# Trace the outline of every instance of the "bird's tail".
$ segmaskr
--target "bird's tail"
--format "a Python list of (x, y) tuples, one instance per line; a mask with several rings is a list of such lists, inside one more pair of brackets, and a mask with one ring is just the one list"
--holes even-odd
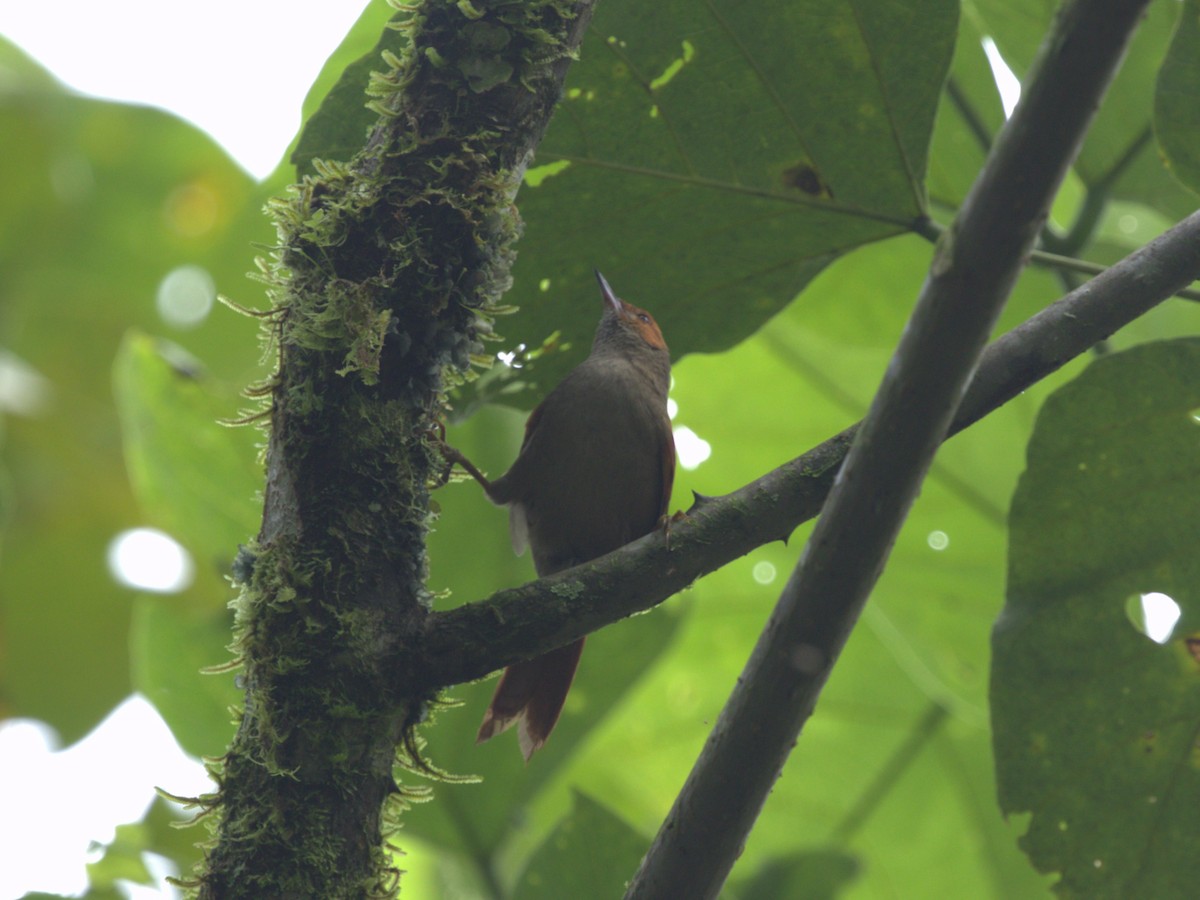
[(584, 643), (582, 639), (537, 658), (509, 666), (503, 673), (477, 735), (477, 743), (482, 743), (517, 723), (520, 749), (526, 761), (546, 742), (559, 717), (581, 656)]

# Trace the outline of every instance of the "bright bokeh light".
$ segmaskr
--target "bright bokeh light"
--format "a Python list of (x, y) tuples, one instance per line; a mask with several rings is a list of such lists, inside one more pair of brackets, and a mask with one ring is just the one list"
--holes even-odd
[(202, 766), (179, 748), (168, 728), (148, 701), (135, 694), (116, 708), (90, 735), (71, 747), (55, 752), (53, 731), (31, 719), (0, 722), (0, 841), (4, 862), (0, 867), (0, 898), (19, 897), (32, 890), (68, 894), (83, 892), (87, 885), (85, 863), (91, 842), (111, 843), (117, 824), (141, 820), (153, 799), (156, 786), (178, 795), (196, 796), (214, 789)]
[(137, 528), (120, 533), (110, 542), (107, 557), (110, 572), (118, 582), (136, 589), (159, 593), (176, 593), (190, 586), (194, 576), (194, 567), (190, 556), (182, 546), (163, 532), (149, 528)]
[(708, 459), (711, 455), (711, 445), (686, 426), (675, 426), (674, 435), (678, 460), (681, 467), (686, 470), (693, 470)]
[(755, 564), (752, 571), (752, 575), (755, 581), (762, 585), (769, 585), (776, 579), (777, 575), (776, 567), (770, 562), (764, 560)]
[(936, 530), (929, 533), (927, 537), (927, 543), (930, 548), (936, 551), (945, 550), (949, 544), (949, 537), (944, 531)]
[(330, 0), (300, 7), (288, 0), (210, 0), (205, 4), (165, 3), (160, 0), (110, 0), (98, 16), (96, 4), (82, 0), (61, 0), (55, 3), (0, 3), (0, 31), (72, 89), (101, 97), (161, 107), (173, 111), (207, 131), (254, 176), (262, 179), (276, 167), (299, 127), (301, 104), (322, 65), (366, 6), (366, 0)]
[(1177, 602), (1168, 595), (1157, 591), (1140, 595), (1146, 635), (1159, 644), (1165, 643), (1170, 639), (1181, 616), (1181, 610)]
[(203, 267), (196, 265), (184, 265), (171, 270), (160, 283), (156, 293), (156, 307), (163, 320), (168, 324), (181, 329), (193, 328), (202, 323), (212, 309), (216, 298), (216, 285), (210, 273)]
[(52, 389), (50, 381), (19, 357), (6, 350), (0, 350), (0, 412), (24, 416), (35, 416), (44, 411), (51, 401)]
[(989, 37), (984, 37), (981, 42), (999, 92), (1006, 119), (1010, 116), (1020, 98), (1021, 92), (1021, 83), (1001, 55), (994, 41)]

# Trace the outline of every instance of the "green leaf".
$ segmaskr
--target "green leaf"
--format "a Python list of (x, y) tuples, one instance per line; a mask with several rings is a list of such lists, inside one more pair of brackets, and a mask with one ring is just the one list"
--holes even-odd
[(551, 334), (561, 334), (547, 353), (519, 373), (530, 394), (503, 401), (531, 404), (586, 354), (600, 306), (591, 269), (601, 268), (619, 294), (652, 310), (676, 355), (725, 349), (746, 337), (791, 301), (830, 260), (854, 247), (905, 231), (925, 209), (924, 177), (934, 112), (953, 49), (958, 4), (933, 0), (901, 5), (878, 2), (847, 5), (779, 2), (747, 7), (722, 0), (707, 3), (618, 1), (599, 5), (560, 107), (537, 153), (534, 167), (570, 165), (533, 187), (529, 178), (518, 199), (526, 227), (508, 298), (522, 309), (500, 324), (509, 345), (539, 349)]
[(928, 180), (928, 192), (933, 201), (950, 209), (957, 207), (966, 196), (983, 163), (991, 143), (1004, 121), (1004, 111), (990, 66), (983, 49), (978, 16), (962, 15), (959, 21), (959, 30), (950, 77), (960, 99), (957, 103), (947, 91), (942, 94), (934, 132)]
[[(748, 12), (730, 2), (646, 4), (617, 0), (599, 6), (566, 89), (519, 200), (526, 227), (509, 297), (522, 311), (502, 323), (508, 345), (548, 350), (518, 372), (503, 370), (477, 384), (506, 403), (531, 404), (585, 354), (601, 306), (591, 269), (602, 268), (618, 290), (655, 312), (677, 355), (723, 349), (741, 340), (782, 308), (833, 258), (856, 246), (906, 231), (925, 209), (924, 174), (938, 96), (953, 50), (958, 4), (937, 0), (899, 6), (875, 0), (851, 7), (775, 2)], [(377, 48), (349, 67), (305, 131), (296, 159), (303, 169), (313, 157), (346, 158), (369, 123), (361, 111), (367, 75), (394, 36), (389, 31)], [(485, 84), (500, 74), (481, 72)]]
[[(195, 843), (203, 837), (203, 833), (192, 828), (177, 828), (182, 819), (160, 798), (156, 797), (142, 821), (116, 826), (113, 842), (93, 850), (99, 852), (99, 858), (88, 864), (89, 890), (85, 897), (111, 897), (115, 899), (128, 896), (127, 891), (116, 881), (125, 880), (140, 884), (153, 885), (153, 880), (143, 860), (143, 854), (147, 852), (160, 854), (176, 862), (185, 878), (200, 855)], [(26, 899), (36, 896), (50, 896), (29, 894)]]
[(147, 842), (146, 828), (140, 823), (117, 825), (115, 839), (106, 846), (100, 859), (87, 865), (90, 888), (94, 891), (115, 889), (117, 880), (127, 880), (139, 884), (152, 884), (152, 878), (141, 857)]
[(134, 685), (153, 702), (182, 746), (195, 756), (219, 756), (233, 734), (231, 709), (241, 701), (230, 674), (202, 674), (202, 669), (223, 665), (230, 659), (231, 622), (226, 607), (229, 589), (225, 579), (238, 543), (251, 537), (259, 519), (255, 495), (263, 479), (256, 459), (259, 436), (255, 429), (222, 427), (217, 420), (231, 401), (203, 372), (199, 363), (175, 346), (133, 330), (122, 343), (114, 367), (114, 384), (130, 481), (150, 521), (173, 534), (205, 564), (195, 588), (171, 598), (142, 596), (136, 600), (129, 641)]
[[(11, 484), (11, 504), (0, 567), (1, 692), (5, 714), (43, 718), (69, 743), (81, 737), (130, 691), (128, 639), (133, 591), (114, 582), (105, 564), (106, 547), (119, 532), (145, 523), (129, 487), (112, 392), (112, 361), (129, 327), (170, 333), (230, 385), (230, 405), (216, 415), (236, 415), (235, 391), (259, 375), (254, 323), (220, 308), (186, 332), (165, 322), (155, 308), (156, 290), (170, 272), (183, 265), (204, 267), (219, 289), (253, 306), (244, 272), (252, 268), (253, 247), (272, 240), (256, 184), (202, 131), (158, 110), (99, 101), (72, 94), (2, 40), (5, 80), (0, 112), (0, 268), (5, 273), (0, 322), (5, 348), (39, 376), (44, 396), (30, 408), (5, 418), (3, 452)], [(220, 606), (225, 597), (212, 595), (207, 602)]]
[(406, 18), (406, 14), (396, 12), (383, 0), (373, 0), (326, 63), (304, 104), (305, 122), (297, 142), (288, 159), (296, 168), (298, 176), (314, 173), (313, 158), (347, 162), (363, 147), (368, 131), (379, 115), (368, 109), (365, 91), (372, 71), (379, 71), (386, 68), (381, 56), (385, 51), (400, 55), (408, 41), (402, 32), (385, 26), (389, 20), (397, 21)]
[(224, 610), (210, 611), (186, 604), (178, 597), (140, 596), (135, 603), (130, 642), (134, 686), (152, 702), (182, 747), (195, 757), (219, 756), (229, 744), (234, 731), (232, 710), (239, 707), (242, 699), (230, 672), (208, 673), (201, 670), (222, 666), (230, 660), (231, 618)]
[(247, 541), (257, 530), (259, 514), (255, 497), (262, 484), (261, 468), (256, 461), (260, 433), (252, 427), (224, 428), (217, 420), (230, 409), (230, 394), (216, 390), (198, 362), (178, 348), (134, 330), (123, 340), (114, 365), (114, 387), (130, 481), (141, 505), (152, 522), (172, 534), (215, 571), (228, 572), (239, 542)]
[(573, 807), (571, 813), (561, 821), (530, 861), (519, 881), (513, 895), (516, 900), (557, 900), (564, 897), (620, 897), (650, 843), (626, 822), (592, 798), (579, 791), (573, 791)]
[(1200, 192), (1200, 106), (1197, 102), (1197, 95), (1200, 90), (1200, 0), (1187, 0), (1180, 8), (1179, 23), (1158, 77), (1154, 109), (1155, 131), (1168, 169), (1194, 192)]
[[(1005, 813), (1033, 813), (1022, 846), (1040, 870), (1061, 872), (1058, 891), (1062, 896), (1100, 898), (1189, 896), (1193, 892), (1195, 836), (1200, 832), (1200, 776), (1196, 764), (1195, 734), (1200, 721), (1197, 662), (1184, 637), (1200, 626), (1200, 563), (1195, 552), (1200, 539), (1200, 419), (1200, 340), (1186, 339), (1141, 346), (1100, 360), (1047, 401), (1039, 417), (1010, 516), (1009, 583), (1005, 608), (995, 627), (991, 697), (1000, 800)], [(1146, 592), (1162, 592), (1175, 599), (1184, 612), (1173, 639), (1161, 646), (1135, 630), (1126, 608)]]

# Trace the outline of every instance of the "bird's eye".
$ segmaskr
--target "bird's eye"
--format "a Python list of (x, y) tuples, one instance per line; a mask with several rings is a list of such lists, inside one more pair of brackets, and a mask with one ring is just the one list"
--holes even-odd
[(644, 313), (638, 313), (638, 319), (644, 323), (649, 324), (651, 320), (649, 315)]

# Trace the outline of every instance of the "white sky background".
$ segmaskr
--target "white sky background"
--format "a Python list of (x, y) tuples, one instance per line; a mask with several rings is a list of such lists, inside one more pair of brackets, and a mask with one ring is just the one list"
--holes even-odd
[(328, 0), (302, 4), (286, 0), (210, 0), (201, 4), (172, 0), (111, 0), (101, 5), (83, 0), (32, 2), (0, 2), (0, 33), (21, 47), (68, 86), (84, 93), (169, 109), (211, 133), (249, 172), (262, 179), (273, 170), (299, 127), (301, 103), (321, 67), (365, 7), (368, 0)]
[[(301, 103), (320, 69), (367, 4), (367, 0), (328, 0), (307, 4), (277, 0), (211, 0), (203, 4), (166, 0), (112, 0), (100, 6), (83, 0), (31, 2), (0, 2), (0, 31), (71, 88), (86, 94), (169, 109), (209, 132), (250, 174), (262, 179), (275, 168), (299, 127)], [(157, 785), (184, 796), (208, 790), (200, 766), (186, 757), (147, 701), (135, 697), (120, 706), (91, 736), (64, 750), (45, 727), (24, 720), (0, 723), (0, 900), (19, 897), (31, 890), (76, 894), (86, 888), (85, 864), (89, 841), (110, 842), (116, 823), (141, 820)], [(133, 896), (161, 896), (138, 888)]]

